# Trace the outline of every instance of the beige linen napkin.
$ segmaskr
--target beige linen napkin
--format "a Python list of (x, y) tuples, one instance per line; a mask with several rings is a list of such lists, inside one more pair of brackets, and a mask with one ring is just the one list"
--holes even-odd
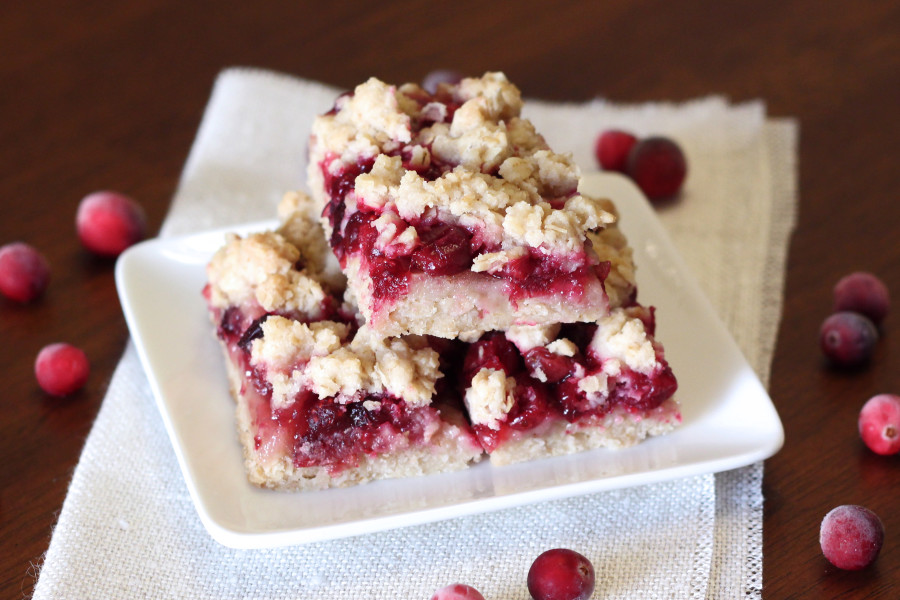
[[(715, 476), (710, 475), (544, 503), (351, 538), (269, 550), (233, 550), (215, 543), (199, 522), (134, 348), (130, 344), (116, 371), (74, 476), (36, 586), (34, 598), (318, 598), (429, 598), (434, 589), (455, 581), (468, 582), (490, 599), (528, 598), (524, 577), (535, 555), (557, 545), (578, 549), (593, 561), (599, 574), (595, 598), (759, 598), (761, 586), (762, 468), (759, 464)], [(583, 170), (593, 169), (591, 146), (595, 133), (610, 126), (674, 135), (684, 147), (692, 166), (683, 201), (661, 212), (663, 222), (757, 372), (766, 381), (779, 316), (787, 239), (793, 222), (796, 128), (792, 122), (767, 120), (762, 103), (734, 105), (712, 97), (683, 105), (623, 107), (597, 102), (585, 105), (530, 104), (526, 112), (555, 149), (571, 149)], [(162, 234), (171, 235), (272, 217), (283, 191), (303, 186), (305, 143), (313, 116), (330, 108), (336, 89), (264, 71), (234, 69), (223, 72), (217, 81)]]

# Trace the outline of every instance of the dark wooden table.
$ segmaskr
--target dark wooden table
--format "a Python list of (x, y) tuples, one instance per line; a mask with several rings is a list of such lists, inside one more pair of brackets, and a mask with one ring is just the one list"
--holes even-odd
[[(112, 188), (141, 200), (154, 233), (161, 224), (218, 70), (235, 64), (267, 67), (348, 88), (373, 74), (391, 82), (418, 80), (433, 67), (452, 67), (471, 74), (503, 69), (527, 96), (580, 101), (598, 94), (617, 101), (681, 100), (721, 93), (734, 100), (765, 99), (771, 115), (797, 117), (801, 125), (799, 160), (799, 223), (791, 241), (784, 307), (769, 389), (787, 429), (784, 449), (765, 464), (764, 598), (900, 597), (900, 457), (876, 457), (861, 444), (855, 421), (861, 404), (875, 392), (900, 392), (900, 308), (888, 317), (871, 366), (850, 374), (826, 368), (817, 345), (818, 326), (831, 309), (831, 288), (841, 275), (860, 268), (879, 274), (900, 301), (900, 4), (889, 2), (754, 1), (673, 3), (615, 0), (599, 3), (522, 1), (508, 4), (477, 2), (358, 4), (311, 2), (263, 9), (246, 2), (203, 3), (156, 0), (124, 3), (40, 1), (3, 3), (0, 21), (0, 244), (21, 239), (41, 249), (52, 264), (52, 283), (42, 302), (22, 307), (0, 297), (0, 449), (0, 540), (0, 597), (28, 597), (81, 450), (128, 336), (114, 287), (112, 262), (94, 259), (81, 249), (73, 231), (77, 202), (90, 191)], [(818, 524), (829, 508), (846, 503), (865, 504), (881, 515), (888, 533), (876, 566), (860, 573), (843, 573), (827, 565), (818, 548)], [(40, 392), (33, 377), (33, 359), (42, 345), (65, 340), (84, 347), (94, 366), (87, 388), (70, 399), (54, 400)]]

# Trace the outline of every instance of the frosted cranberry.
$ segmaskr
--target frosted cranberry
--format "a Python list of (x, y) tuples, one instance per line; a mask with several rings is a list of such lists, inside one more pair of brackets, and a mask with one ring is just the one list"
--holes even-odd
[(853, 312), (845, 311), (832, 314), (822, 324), (820, 330), (820, 345), (823, 352), (835, 365), (848, 367), (860, 365), (868, 361), (874, 349), (878, 334), (874, 325), (867, 317)]
[(626, 172), (650, 200), (671, 197), (679, 191), (687, 173), (687, 165), (685, 157), (679, 146), (669, 138), (661, 137), (649, 137), (639, 141), (632, 147), (627, 160)]
[(879, 394), (869, 399), (864, 405), (859, 415), (858, 424), (860, 435), (865, 444), (874, 452), (881, 455), (892, 455), (900, 452), (900, 396), (892, 394)]
[(444, 587), (437, 590), (430, 600), (485, 600), (482, 594), (472, 587), (466, 584), (456, 583)]
[(422, 82), (422, 88), (431, 94), (436, 92), (439, 84), (457, 85), (463, 79), (463, 75), (457, 71), (446, 69), (438, 69), (430, 72), (425, 76)]
[(889, 293), (885, 284), (873, 274), (865, 272), (854, 272), (840, 279), (833, 289), (835, 311), (853, 311), (864, 315), (877, 325), (884, 319), (889, 310)]
[(537, 557), (529, 570), (527, 578), (527, 585), (529, 592), (534, 600), (585, 600), (590, 597), (595, 585), (595, 576), (592, 564), (586, 557), (572, 550), (566, 549), (553, 549), (545, 552)]
[(143, 209), (132, 199), (116, 192), (102, 191), (87, 195), (79, 205), (76, 216), (76, 227), (79, 238), (84, 246), (93, 253), (104, 256), (118, 256), (126, 249), (144, 238), (146, 231), (146, 221)]
[[(567, 377), (571, 374), (574, 364), (573, 358), (553, 353), (544, 347), (537, 347), (528, 351), (524, 356), (525, 363), (529, 370), (531, 375), (538, 379), (551, 383), (556, 383)], [(543, 377), (539, 377), (538, 374), (543, 374)]]
[(83, 387), (89, 377), (90, 367), (87, 355), (80, 349), (67, 343), (56, 343), (44, 347), (37, 356), (35, 364), (35, 374), (39, 385), (47, 393), (54, 396), (64, 396), (74, 393)]
[(637, 142), (636, 136), (622, 130), (607, 130), (598, 136), (595, 145), (595, 155), (600, 166), (605, 170), (625, 173), (629, 154), (632, 148)]
[(49, 283), (50, 272), (48, 263), (41, 253), (31, 246), (22, 242), (15, 242), (0, 247), (0, 293), (17, 302), (24, 303), (30, 302), (41, 296)]
[(820, 529), (820, 545), (825, 558), (835, 566), (845, 570), (860, 570), (870, 565), (877, 557), (882, 546), (884, 538), (884, 527), (878, 516), (867, 508), (855, 505), (842, 505), (831, 510), (823, 519)]
[(452, 226), (443, 226), (424, 233), (420, 233), (423, 244), (414, 251), (411, 257), (412, 263), (418, 269), (431, 275), (449, 275), (468, 270), (472, 263), (472, 256), (470, 248), (471, 234), (463, 228)]

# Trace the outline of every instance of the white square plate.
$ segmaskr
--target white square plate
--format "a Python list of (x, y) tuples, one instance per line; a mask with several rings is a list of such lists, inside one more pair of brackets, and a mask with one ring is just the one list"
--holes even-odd
[[(682, 261), (651, 207), (630, 181), (617, 175), (599, 174), (585, 177), (584, 191), (613, 198), (621, 213), (621, 226), (635, 250), (641, 303), (657, 307), (657, 336), (678, 379), (683, 423), (675, 432), (624, 450), (601, 450), (496, 468), (486, 461), (460, 472), (399, 480), (387, 480), (350, 488), (301, 493), (285, 493), (257, 489), (247, 482), (234, 423), (234, 404), (229, 394), (222, 354), (213, 333), (201, 291), (205, 283), (205, 264), (224, 240), (224, 230), (177, 238), (148, 240), (127, 250), (116, 263), (116, 279), (124, 313), (200, 518), (212, 536), (226, 546), (241, 548), (273, 547), (355, 535), (531, 503), (742, 467), (775, 454), (783, 443), (783, 427), (769, 397)], [(226, 230), (243, 233), (272, 227), (270, 221)]]

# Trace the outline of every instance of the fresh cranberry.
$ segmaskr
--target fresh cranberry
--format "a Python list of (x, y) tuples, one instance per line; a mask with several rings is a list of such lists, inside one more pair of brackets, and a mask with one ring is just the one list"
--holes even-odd
[(878, 516), (867, 508), (855, 505), (842, 505), (831, 510), (823, 519), (820, 529), (820, 545), (825, 558), (835, 566), (845, 570), (860, 570), (870, 565), (877, 557), (882, 546), (884, 538), (884, 527)]
[(144, 212), (140, 205), (131, 198), (115, 192), (102, 191), (88, 195), (80, 202), (76, 216), (76, 227), (79, 238), (84, 246), (93, 253), (104, 256), (117, 256), (129, 247), (143, 239), (146, 233), (146, 221)]
[(439, 84), (457, 85), (463, 79), (463, 75), (458, 71), (446, 69), (438, 69), (430, 72), (425, 76), (422, 82), (422, 88), (431, 94), (435, 94)]
[(865, 272), (854, 272), (840, 279), (833, 289), (835, 311), (853, 311), (864, 315), (877, 325), (884, 319), (889, 310), (889, 293), (885, 284), (873, 274)]
[(591, 562), (584, 556), (572, 550), (559, 548), (546, 551), (537, 557), (530, 568), (527, 577), (527, 585), (529, 592), (534, 600), (585, 600), (590, 597), (595, 585), (595, 574)]
[(879, 394), (869, 399), (864, 405), (859, 415), (858, 424), (860, 435), (865, 444), (874, 452), (881, 455), (892, 455), (900, 452), (900, 396), (892, 394)]
[(521, 356), (515, 345), (507, 339), (502, 332), (492, 332), (484, 335), (481, 339), (470, 345), (465, 357), (463, 371), (468, 380), (475, 376), (480, 369), (485, 368), (504, 371), (508, 375), (512, 375), (521, 370), (522, 365)]
[(832, 314), (823, 323), (820, 329), (820, 345), (825, 355), (835, 364), (839, 366), (849, 367), (861, 365), (869, 360), (878, 337), (878, 332), (871, 320), (864, 316), (854, 312), (845, 311)]
[[(553, 353), (545, 347), (537, 347), (528, 351), (523, 357), (526, 365), (531, 375), (536, 378), (551, 383), (555, 383), (560, 381), (570, 375), (574, 366), (574, 361), (572, 358)], [(538, 372), (543, 374), (543, 379), (537, 376)]]
[(49, 283), (50, 271), (48, 263), (42, 254), (33, 247), (23, 242), (15, 242), (0, 247), (0, 293), (17, 302), (26, 303), (33, 301), (43, 294)]
[(604, 170), (620, 172), (625, 172), (629, 154), (632, 148), (637, 142), (637, 137), (630, 133), (620, 130), (610, 129), (598, 136), (595, 145), (595, 155), (598, 162)]
[(635, 182), (648, 198), (652, 200), (665, 198), (673, 196), (679, 191), (687, 173), (687, 165), (685, 157), (680, 147), (671, 139), (663, 137), (649, 137), (639, 141), (632, 147), (627, 160), (626, 172)]
[(430, 600), (485, 600), (482, 594), (472, 587), (466, 584), (456, 583), (444, 587), (437, 590)]
[(471, 234), (463, 228), (456, 226), (444, 225), (425, 231), (420, 231), (420, 238), (423, 244), (414, 251), (411, 258), (413, 266), (425, 273), (436, 276), (454, 274), (467, 270), (472, 265), (472, 255), (470, 247)]
[(82, 350), (72, 345), (64, 343), (56, 343), (44, 347), (38, 354), (35, 363), (35, 375), (40, 386), (46, 393), (55, 396), (66, 396), (79, 390), (84, 386), (89, 376), (90, 366), (87, 356)]

